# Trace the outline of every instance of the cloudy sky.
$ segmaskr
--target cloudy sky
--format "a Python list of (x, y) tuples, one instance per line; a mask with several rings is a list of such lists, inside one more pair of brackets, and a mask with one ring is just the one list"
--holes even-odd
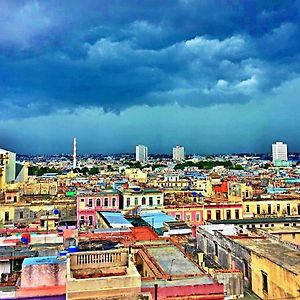
[(300, 111), (299, 107), (300, 83), (300, 1), (208, 0), (171, 0), (157, 1), (57, 0), (41, 1), (35, 0), (1, 0), (0, 8), (0, 147), (26, 154), (47, 153), (64, 153), (72, 151), (72, 138), (77, 136), (79, 153), (106, 153), (133, 152), (135, 145), (141, 143), (149, 146), (149, 153), (169, 153), (173, 145), (180, 144), (185, 146), (188, 153), (270, 152), (270, 144), (278, 139), (287, 142), (291, 151), (300, 151)]

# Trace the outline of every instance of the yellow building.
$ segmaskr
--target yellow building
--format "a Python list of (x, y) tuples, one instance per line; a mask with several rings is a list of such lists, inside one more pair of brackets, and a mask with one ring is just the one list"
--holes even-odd
[(247, 185), (246, 183), (242, 183), (232, 181), (228, 183), (228, 200), (231, 201), (240, 202), (243, 200), (252, 199), (253, 195), (253, 189), (251, 185)]
[(252, 291), (262, 299), (300, 299), (300, 262), (299, 251), (293, 249), (281, 243), (262, 238), (251, 239), (247, 238), (245, 239), (236, 239), (235, 241), (251, 252), (251, 265)]
[(250, 217), (254, 216), (261, 217), (265, 217), (267, 216), (272, 217), (295, 216), (300, 215), (300, 199), (296, 198), (279, 198), (272, 199), (274, 198), (260, 199), (248, 199), (243, 201), (243, 212), (245, 216)]
[(272, 227), (264, 230), (268, 233), (278, 238), (279, 240), (289, 242), (297, 245), (300, 246), (300, 228), (296, 226), (290, 227), (285, 227)]
[(212, 183), (211, 180), (207, 179), (197, 179), (194, 184), (196, 189), (204, 196), (209, 198), (212, 197), (213, 193)]
[(125, 177), (129, 179), (128, 180), (132, 182), (133, 181), (135, 180), (139, 182), (146, 182), (147, 180), (147, 173), (144, 172), (139, 169), (135, 168), (128, 168), (126, 169), (125, 170)]
[(28, 180), (28, 165), (27, 163), (23, 164), (16, 162), (16, 153), (11, 152), (6, 150), (0, 149), (0, 192), (5, 190), (7, 186), (7, 184), (18, 182), (23, 182)]

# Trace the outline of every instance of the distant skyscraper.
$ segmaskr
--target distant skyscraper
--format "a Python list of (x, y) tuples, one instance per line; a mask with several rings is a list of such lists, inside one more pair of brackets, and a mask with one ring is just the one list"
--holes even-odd
[(147, 147), (143, 145), (137, 145), (136, 148), (136, 161), (142, 162), (146, 162), (148, 159), (148, 147)]
[(287, 144), (285, 144), (282, 142), (276, 142), (276, 144), (272, 144), (272, 155), (273, 161), (286, 161), (288, 160), (287, 149)]
[(175, 146), (177, 147), (173, 147), (173, 160), (176, 161), (182, 161), (186, 158), (185, 157), (184, 147), (180, 146)]
[(74, 138), (73, 143), (73, 168), (74, 170), (77, 166), (77, 147), (76, 138)]

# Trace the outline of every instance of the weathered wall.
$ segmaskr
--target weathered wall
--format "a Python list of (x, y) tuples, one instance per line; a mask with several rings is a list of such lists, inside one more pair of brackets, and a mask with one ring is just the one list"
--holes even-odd
[(206, 231), (199, 229), (197, 236), (197, 244), (199, 249), (200, 249), (208, 256), (217, 263), (224, 269), (233, 269), (235, 268), (239, 270), (243, 273), (244, 281), (244, 285), (251, 288), (251, 256), (249, 251), (242, 247), (242, 246), (227, 238), (219, 232), (215, 232), (215, 235), (212, 235)]
[[(253, 284), (252, 288), (253, 292), (263, 299), (296, 299), (299, 297), (300, 283), (300, 274), (297, 275), (263, 257), (261, 257), (253, 253), (251, 257), (252, 265), (252, 276)], [(263, 291), (262, 271), (267, 274), (268, 282), (268, 292)]]
[(35, 288), (45, 286), (45, 287), (56, 286), (64, 286), (66, 283), (66, 264), (61, 263), (59, 264), (50, 264), (30, 265), (22, 267), (21, 282), (21, 288)]

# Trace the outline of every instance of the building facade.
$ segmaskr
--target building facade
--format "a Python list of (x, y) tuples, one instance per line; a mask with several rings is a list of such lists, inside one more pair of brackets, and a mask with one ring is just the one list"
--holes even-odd
[(110, 191), (102, 191), (98, 193), (84, 194), (79, 194), (77, 197), (77, 225), (79, 226), (86, 225), (97, 226), (97, 211), (115, 211), (119, 210), (120, 200), (120, 194), (116, 191), (112, 190)]
[(287, 161), (288, 159), (287, 153), (288, 155), (287, 148), (287, 144), (285, 144), (282, 142), (276, 142), (276, 144), (272, 144), (272, 156), (273, 162), (278, 161)]
[(143, 145), (137, 145), (136, 148), (136, 161), (138, 161), (142, 163), (145, 162), (147, 162), (148, 158), (148, 147), (147, 147)]
[(173, 160), (176, 161), (183, 161), (185, 158), (185, 154), (184, 147), (182, 146), (175, 146), (177, 147), (173, 147)]

